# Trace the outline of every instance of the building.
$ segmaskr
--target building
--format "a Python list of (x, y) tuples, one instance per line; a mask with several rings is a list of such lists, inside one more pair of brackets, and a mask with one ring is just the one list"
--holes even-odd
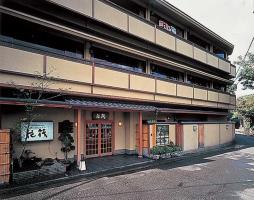
[[(76, 149), (70, 152), (69, 157), (76, 157), (78, 161), (84, 158), (116, 154), (137, 154), (141, 156), (149, 154), (151, 148), (157, 145), (167, 145), (170, 141), (183, 147), (184, 151), (189, 151), (226, 144), (234, 140), (234, 125), (226, 120), (228, 112), (235, 108), (235, 96), (228, 93), (227, 88), (236, 73), (236, 69), (227, 58), (233, 51), (233, 45), (189, 16), (163, 0), (132, 0), (126, 1), (110, 0), (1, 0), (0, 13), (0, 120), (2, 129), (15, 128), (24, 111), (28, 99), (14, 94), (17, 88), (21, 88), (32, 91), (37, 91), (38, 81), (48, 78), (54, 83), (44, 87), (46, 94), (36, 100), (38, 93), (30, 97), (36, 101), (38, 116), (33, 123), (34, 131), (40, 131), (28, 146), (37, 156), (44, 158), (63, 158), (61, 143), (58, 139), (61, 122), (68, 120), (74, 124), (73, 133)], [(14, 149), (17, 155), (22, 151), (21, 140), (14, 142)], [(53, 134), (43, 139), (40, 127), (47, 129)]]

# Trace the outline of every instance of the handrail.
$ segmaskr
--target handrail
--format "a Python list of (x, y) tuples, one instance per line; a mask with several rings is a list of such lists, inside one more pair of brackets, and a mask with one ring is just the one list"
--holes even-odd
[(199, 89), (216, 92), (218, 93), (225, 94), (232, 96), (230, 93), (217, 90), (213, 88), (209, 88), (188, 83), (179, 81), (177, 80), (172, 80), (165, 78), (159, 77), (154, 75), (136, 71), (132, 70), (124, 69), (120, 67), (115, 67), (111, 65), (105, 63), (87, 60), (63, 54), (61, 50), (56, 50), (52, 48), (47, 47), (40, 45), (34, 44), (27, 42), (22, 41), (6, 36), (2, 36), (1, 34), (0, 39), (0, 45), (4, 44), (9, 47), (24, 50), (24, 49), (33, 53), (35, 52), (30, 50), (36, 50), (37, 52), (42, 54), (46, 54), (50, 56), (54, 56), (62, 58), (68, 60), (85, 64), (90, 64), (91, 66), (94, 62), (97, 65), (119, 71), (124, 71), (124, 72), (138, 75), (146, 77), (155, 79), (156, 80), (160, 80), (176, 84), (183, 85)]

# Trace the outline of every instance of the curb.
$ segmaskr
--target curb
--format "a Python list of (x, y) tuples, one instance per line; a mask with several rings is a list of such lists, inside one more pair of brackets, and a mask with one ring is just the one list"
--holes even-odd
[(46, 188), (59, 187), (67, 184), (71, 184), (79, 182), (90, 182), (99, 178), (105, 177), (106, 176), (110, 177), (118, 175), (121, 175), (129, 173), (133, 173), (138, 171), (143, 170), (154, 168), (163, 165), (177, 163), (183, 161), (188, 161), (188, 159), (204, 158), (208, 156), (213, 156), (219, 153), (225, 153), (230, 152), (233, 150), (240, 150), (249, 146), (238, 146), (240, 147), (232, 146), (226, 147), (206, 150), (202, 150), (195, 153), (189, 153), (179, 157), (169, 158), (171, 159), (157, 160), (145, 161), (140, 163), (127, 165), (128, 166), (123, 166), (109, 169), (95, 172), (93, 172), (66, 177), (64, 177), (36, 183), (0, 189), (0, 198), (9, 198), (15, 196), (21, 195), (46, 189)]

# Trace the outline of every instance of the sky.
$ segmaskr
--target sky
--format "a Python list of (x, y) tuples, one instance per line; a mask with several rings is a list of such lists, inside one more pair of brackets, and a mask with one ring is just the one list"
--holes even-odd
[[(235, 62), (240, 54), (244, 56), (247, 50), (254, 35), (254, 0), (166, 0), (170, 3), (201, 23), (230, 42), (235, 46), (233, 54), (229, 57), (231, 62)], [(242, 90), (242, 87), (239, 83), (238, 88), (236, 93), (237, 97), (248, 94), (254, 94), (254, 91), (248, 90)], [(251, 48), (251, 52), (254, 52), (254, 43)]]

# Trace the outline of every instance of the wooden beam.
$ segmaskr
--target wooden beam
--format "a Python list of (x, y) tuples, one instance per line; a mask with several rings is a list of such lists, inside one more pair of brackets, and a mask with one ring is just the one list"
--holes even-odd
[(142, 131), (143, 133), (142, 128), (142, 112), (139, 112), (139, 132), (138, 130), (139, 136), (139, 152), (138, 153), (140, 158), (142, 158), (143, 154), (143, 142)]
[(76, 146), (77, 152), (76, 150), (77, 154), (77, 162), (78, 166), (81, 160), (81, 137), (82, 127), (81, 129), (82, 125), (82, 110), (80, 109), (78, 109), (76, 113), (77, 113), (77, 138), (76, 136), (77, 140), (77, 148)]

